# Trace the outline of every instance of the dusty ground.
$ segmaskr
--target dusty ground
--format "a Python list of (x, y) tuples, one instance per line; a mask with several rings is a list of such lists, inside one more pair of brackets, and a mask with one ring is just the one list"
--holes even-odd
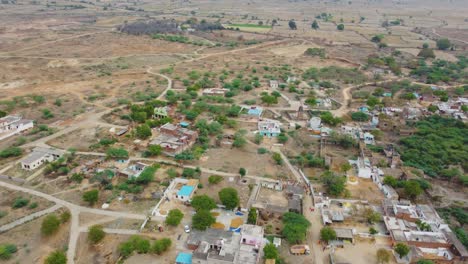
[(14, 243), (18, 248), (18, 252), (13, 255), (13, 258), (5, 262), (9, 264), (18, 263), (42, 263), (44, 258), (51, 252), (58, 249), (64, 249), (68, 242), (68, 237), (69, 223), (62, 224), (58, 232), (50, 237), (43, 237), (40, 232), (40, 225), (45, 216), (17, 227), (5, 233), (0, 236), (0, 244), (5, 243)]

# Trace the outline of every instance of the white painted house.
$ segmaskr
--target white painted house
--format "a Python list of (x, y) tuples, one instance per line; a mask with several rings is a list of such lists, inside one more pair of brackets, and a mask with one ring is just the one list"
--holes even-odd
[(4, 117), (0, 118), (0, 140), (2, 140), (17, 134), (34, 127), (34, 123), (33, 120), (22, 119), (22, 117), (20, 116), (9, 115)]
[(26, 170), (33, 170), (39, 167), (43, 164), (47, 162), (51, 162), (56, 160), (62, 156), (65, 152), (64, 151), (52, 148), (45, 148), (37, 147), (33, 149), (33, 151), (20, 161), (21, 163), (21, 167)]

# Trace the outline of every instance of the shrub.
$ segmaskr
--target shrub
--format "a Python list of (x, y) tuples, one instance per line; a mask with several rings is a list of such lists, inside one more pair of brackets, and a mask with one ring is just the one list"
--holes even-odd
[(21, 197), (17, 197), (14, 201), (12, 205), (12, 208), (15, 209), (21, 208), (29, 204), (30, 200), (26, 198)]
[(100, 225), (94, 225), (90, 227), (89, 226), (88, 238), (89, 242), (93, 243), (91, 244), (96, 244), (101, 241), (105, 237), (106, 233), (104, 231), (102, 226)]
[(0, 158), (5, 158), (21, 156), (23, 152), (23, 150), (21, 148), (17, 147), (10, 147), (1, 151), (0, 152)]
[(192, 227), (195, 229), (203, 231), (205, 230), (213, 224), (215, 223), (216, 219), (211, 214), (209, 210), (203, 209), (198, 211), (193, 215), (192, 220)]
[(95, 204), (98, 200), (99, 196), (99, 191), (96, 189), (92, 190), (91, 190), (84, 193), (82, 197), (84, 201), (89, 202), (87, 203), (91, 206)]
[(17, 252), (17, 248), (16, 245), (12, 244), (0, 244), (0, 260), (7, 260), (11, 258), (12, 254), (16, 253)]
[(168, 250), (172, 244), (172, 241), (168, 238), (163, 238), (159, 240), (157, 240), (155, 241), (151, 249), (152, 251), (153, 252), (159, 255)]
[(216, 208), (216, 202), (210, 197), (206, 195), (197, 195), (193, 197), (191, 202), (192, 208), (193, 206), (196, 211), (203, 210), (210, 210)]
[(66, 255), (63, 251), (59, 250), (57, 250), (49, 254), (44, 263), (45, 264), (65, 264), (67, 263), (67, 259)]
[(49, 236), (57, 232), (59, 228), (61, 223), (57, 216), (55, 214), (51, 214), (47, 216), (46, 216), (43, 221), (41, 225), (41, 233), (46, 236)]
[(166, 218), (165, 223), (172, 226), (176, 226), (179, 225), (184, 216), (184, 214), (178, 209), (174, 209), (170, 210)]
[(216, 175), (212, 175), (210, 176), (209, 176), (208, 180), (209, 184), (217, 184), (221, 182), (221, 180), (222, 182), (224, 178), (222, 176)]

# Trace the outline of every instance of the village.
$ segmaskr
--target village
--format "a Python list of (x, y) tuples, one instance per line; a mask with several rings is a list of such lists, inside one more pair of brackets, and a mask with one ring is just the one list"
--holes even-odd
[[(467, 174), (468, 90), (466, 70), (466, 42), (453, 38), (449, 47), (444, 48), (436, 34), (411, 32), (412, 41), (406, 44), (419, 51), (416, 55), (393, 43), (397, 25), (369, 24), (391, 33), (368, 33), (364, 44), (343, 44), (337, 40), (328, 42), (308, 35), (300, 36), (296, 27), (305, 26), (297, 19), (279, 19), (270, 27), (253, 18), (203, 16), (203, 22), (197, 20), (198, 11), (188, 12), (189, 19), (180, 19), (181, 8), (168, 19), (154, 19), (148, 22), (132, 19), (112, 26), (110, 32), (84, 34), (84, 43), (67, 36), (62, 40), (78, 47), (106, 35), (115, 39), (114, 47), (138, 43), (136, 50), (150, 47), (144, 55), (124, 54), (110, 62), (79, 49), (74, 56), (83, 56), (83, 66), (47, 66), (48, 77), (73, 69), (68, 94), (44, 80), (16, 90), (0, 102), (0, 263), (118, 263), (241, 264), (328, 263), (337, 264), (378, 263), (455, 264), (468, 262), (467, 207)], [(0, 50), (0, 60), (35, 60), (34, 49), (44, 50), (45, 57), (57, 55), (46, 45), (37, 44), (10, 52)], [(321, 30), (316, 20), (325, 28), (342, 33), (337, 19), (326, 13), (318, 15), (306, 25), (308, 30)], [(366, 51), (363, 59), (344, 55), (353, 46)], [(105, 7), (118, 12), (135, 11), (114, 3)], [(43, 86), (47, 86), (42, 93), (30, 92), (29, 87)], [(429, 51), (436, 52), (435, 57), (420, 55)], [(354, 30), (355, 20), (344, 23)], [(147, 37), (144, 32), (154, 28), (158, 29)]]

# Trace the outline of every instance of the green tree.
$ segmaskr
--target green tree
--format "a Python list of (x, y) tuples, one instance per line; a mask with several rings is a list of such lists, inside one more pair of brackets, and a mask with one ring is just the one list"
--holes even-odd
[(203, 231), (207, 229), (209, 227), (216, 222), (216, 218), (212, 216), (209, 210), (207, 210), (203, 209), (196, 212), (192, 217), (192, 227), (195, 229)]
[(283, 161), (282, 160), (282, 159), (281, 155), (277, 152), (273, 152), (272, 157), (274, 161), (275, 161), (277, 165), (281, 165)]
[(58, 217), (54, 214), (49, 214), (51, 215), (47, 215), (42, 222), (41, 227), (41, 233), (46, 236), (49, 236), (57, 232), (59, 228), (61, 223)]
[(159, 156), (162, 152), (162, 147), (159, 145), (149, 145), (147, 149), (144, 153), (145, 158), (146, 157), (150, 157)]
[(293, 244), (301, 242), (305, 240), (306, 236), (307, 230), (311, 224), (303, 215), (289, 212), (284, 214), (282, 220), (284, 225), (283, 227), (282, 234), (288, 242)]
[(407, 181), (404, 186), (404, 191), (406, 196), (412, 200), (416, 199), (419, 195), (421, 195), (423, 191), (419, 183), (415, 181)]
[(315, 19), (311, 25), (312, 29), (316, 29), (315, 30), (319, 29), (319, 25), (317, 21)]
[(255, 225), (257, 221), (257, 210), (254, 208), (250, 208), (248, 215), (247, 223), (250, 224)]
[(294, 20), (290, 20), (288, 23), (289, 28), (292, 30), (297, 30), (297, 26), (295, 21)]
[(364, 122), (369, 120), (369, 115), (365, 114), (367, 113), (359, 112), (353, 112), (351, 115), (351, 117), (353, 121)]
[(330, 227), (323, 227), (320, 232), (320, 239), (328, 243), (329, 241), (337, 239), (336, 238), (336, 233), (334, 229)]
[(391, 253), (387, 250), (383, 248), (379, 248), (377, 252), (377, 262), (380, 264), (388, 263), (390, 261), (391, 257)]
[(217, 207), (215, 200), (210, 197), (206, 195), (197, 195), (192, 198), (191, 203), (192, 207), (197, 211), (204, 210), (208, 210), (208, 211)]
[(238, 207), (239, 203), (239, 197), (236, 189), (229, 187), (227, 188), (223, 188), (218, 194), (221, 202), (228, 210), (232, 210)]
[(346, 189), (346, 177), (340, 176), (335, 175), (332, 171), (328, 171), (324, 173), (323, 173), (320, 180), (324, 185), (328, 193), (333, 196), (339, 196), (343, 194)]
[(222, 182), (224, 178), (222, 176), (216, 175), (212, 175), (210, 176), (209, 176), (208, 180), (209, 184), (217, 184), (221, 182), (221, 180)]
[(122, 148), (109, 148), (106, 152), (106, 156), (109, 158), (113, 158), (120, 159), (125, 158), (125, 159), (129, 157), (128, 151)]
[(99, 191), (97, 189), (93, 189), (93, 190), (88, 191), (83, 194), (82, 199), (86, 202), (91, 206), (95, 204), (98, 200), (99, 196)]
[(148, 139), (152, 134), (151, 129), (147, 124), (143, 124), (137, 127), (136, 128), (136, 134), (137, 138), (142, 139)]
[(394, 248), (395, 252), (398, 254), (400, 258), (407, 256), (410, 251), (410, 250), (409, 246), (403, 243), (397, 243), (395, 247)]
[(71, 217), (71, 213), (68, 211), (63, 212), (60, 216), (60, 219), (62, 223), (65, 223), (69, 221)]
[(47, 258), (45, 259), (44, 264), (66, 264), (67, 262), (67, 258), (65, 253), (61, 250), (56, 250), (49, 254)]
[(154, 176), (157, 170), (158, 169), (152, 166), (147, 166), (140, 174), (136, 179), (135, 178), (136, 183), (146, 185), (153, 181), (154, 181)]
[(451, 42), (446, 38), (441, 38), (443, 39), (438, 39), (436, 43), (437, 48), (440, 50), (446, 50), (450, 48), (451, 46)]
[(339, 31), (343, 31), (345, 27), (344, 28), (344, 24), (339, 24), (338, 23), (337, 28)]
[(106, 234), (104, 230), (103, 231), (103, 226), (99, 225), (92, 225), (94, 226), (90, 226), (88, 230), (88, 241), (93, 244), (96, 244), (104, 239), (104, 238)]
[(367, 101), (366, 104), (371, 107), (375, 107), (374, 106), (380, 103), (380, 101), (377, 97), (371, 96), (370, 96)]
[(184, 216), (184, 214), (178, 209), (173, 209), (171, 210), (170, 210), (166, 218), (165, 223), (168, 225), (174, 226), (178, 226), (183, 218)]
[(273, 259), (277, 260), (279, 257), (278, 249), (276, 247), (273, 243), (269, 243), (266, 245), (265, 246), (263, 250), (264, 252), (264, 258), (267, 259)]
[(159, 255), (168, 250), (172, 244), (172, 241), (168, 238), (161, 238), (163, 239), (156, 240), (153, 245), (151, 249), (152, 252), (157, 254)]
[(119, 244), (118, 251), (123, 258), (127, 258), (128, 257), (132, 254), (134, 250), (134, 246), (130, 241), (126, 241)]
[(368, 207), (364, 209), (363, 215), (367, 220), (369, 224), (373, 224), (377, 222), (381, 221), (382, 217), (381, 214), (375, 211), (371, 208)]
[(247, 171), (246, 170), (245, 168), (240, 168), (239, 171), (239, 173), (241, 177), (245, 176)]
[(245, 135), (245, 131), (243, 130), (239, 130), (241, 131), (237, 131), (234, 135), (234, 140), (232, 146), (238, 148), (242, 148), (247, 142), (244, 136)]

